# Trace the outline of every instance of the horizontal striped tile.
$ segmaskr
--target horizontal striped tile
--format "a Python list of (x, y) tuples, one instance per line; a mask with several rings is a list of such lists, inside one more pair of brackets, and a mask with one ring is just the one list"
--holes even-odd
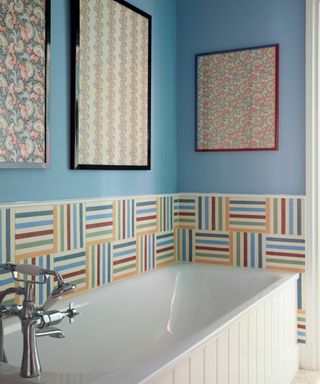
[(97, 202), (86, 202), (85, 215), (86, 222), (85, 229), (86, 245), (93, 245), (102, 243), (106, 243), (114, 239), (114, 211), (113, 207), (114, 205), (113, 201), (99, 201)]
[(113, 279), (114, 281), (122, 279), (137, 273), (138, 272), (137, 257), (137, 243), (136, 239), (129, 239), (131, 240), (120, 241), (114, 242), (112, 246), (112, 257)]
[(230, 264), (230, 245), (229, 234), (228, 232), (196, 231), (195, 234), (195, 262), (205, 263), (224, 264)]
[(298, 309), (297, 312), (297, 340), (299, 344), (306, 344), (306, 312), (307, 311)]
[(166, 232), (156, 233), (156, 263), (157, 267), (172, 263), (175, 261), (175, 252), (174, 235), (173, 231), (170, 231)]
[(115, 224), (115, 240), (124, 240), (129, 239), (135, 237), (135, 203), (134, 199), (125, 199), (123, 200), (118, 200), (114, 202), (114, 206), (115, 212), (114, 216)]
[(148, 235), (139, 236), (138, 239), (138, 244), (139, 266), (139, 271), (142, 272), (146, 272), (146, 271), (154, 269), (156, 265), (155, 260), (155, 234), (146, 234)]
[(283, 269), (291, 271), (303, 272), (305, 268), (305, 239), (291, 236), (271, 235), (266, 237), (266, 268), (273, 269)]
[(265, 248), (265, 235), (258, 233), (236, 232), (231, 233), (232, 243), (233, 244), (232, 249), (233, 254), (232, 256), (234, 266), (257, 268), (264, 268), (265, 264), (264, 260)]
[(175, 199), (174, 202), (174, 218), (175, 226), (179, 228), (188, 228), (195, 229), (196, 225), (196, 197), (182, 196)]
[(191, 229), (177, 229), (176, 232), (176, 244), (177, 260), (181, 262), (192, 262), (193, 260), (193, 251), (194, 235), (194, 231)]
[(226, 227), (227, 219), (226, 221), (227, 203), (227, 198), (220, 196), (198, 196), (197, 201), (197, 230), (226, 231)]
[(157, 199), (136, 199), (136, 209), (135, 213), (136, 225), (136, 229), (137, 235), (145, 234), (150, 233), (155, 233), (157, 230)]
[(87, 247), (88, 265), (88, 276), (89, 280), (88, 284), (91, 289), (97, 287), (104, 286), (112, 281), (112, 266), (111, 243), (100, 244), (92, 245)]
[(158, 230), (160, 232), (169, 231), (173, 230), (174, 214), (174, 200), (173, 196), (162, 196), (164, 197), (159, 197), (158, 202), (158, 225), (159, 223)]
[(55, 251), (55, 225), (54, 208), (51, 204), (47, 206), (39, 206), (19, 208), (15, 209), (15, 222), (14, 226), (15, 230), (15, 254), (17, 259), (24, 258), (31, 256), (34, 257), (54, 253)]

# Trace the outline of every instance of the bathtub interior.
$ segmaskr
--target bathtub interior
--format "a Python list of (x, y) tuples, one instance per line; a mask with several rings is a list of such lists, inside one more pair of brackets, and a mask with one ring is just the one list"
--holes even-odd
[[(181, 345), (198, 333), (261, 292), (283, 278), (282, 274), (263, 271), (252, 272), (247, 270), (212, 266), (182, 265), (166, 268), (86, 293), (71, 299), (82, 314), (70, 326), (66, 320), (58, 326), (66, 333), (65, 339), (55, 339), (46, 337), (38, 339), (39, 354), (43, 371), (63, 373), (78, 373), (107, 372), (112, 376), (124, 370), (131, 370), (145, 366), (147, 362), (174, 350), (177, 346)], [(22, 338), (18, 322), (5, 329), (5, 349), (10, 365), (19, 366), (21, 362)], [(66, 299), (54, 307), (58, 309), (66, 309), (70, 300)]]

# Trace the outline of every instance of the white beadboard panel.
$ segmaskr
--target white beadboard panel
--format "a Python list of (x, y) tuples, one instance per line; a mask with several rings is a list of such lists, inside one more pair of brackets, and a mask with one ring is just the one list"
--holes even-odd
[(256, 384), (257, 382), (257, 314), (256, 309), (249, 313), (248, 318), (249, 325), (248, 328), (249, 335), (248, 336), (248, 352), (249, 356), (248, 361), (248, 367), (249, 373), (248, 371), (249, 381), (248, 379), (249, 384)]
[(283, 360), (285, 355), (285, 345), (284, 340), (285, 332), (285, 324), (284, 319), (285, 321), (284, 305), (285, 293), (283, 289), (279, 294), (279, 299), (278, 318), (279, 338), (279, 360), (280, 364)]
[(230, 325), (229, 330), (229, 382), (232, 384), (239, 384), (239, 323), (237, 320), (235, 323)]
[(272, 303), (270, 298), (266, 300), (265, 307), (265, 380), (269, 378), (271, 376), (272, 370)]
[(204, 384), (204, 364), (205, 366), (204, 359), (204, 349), (199, 349), (199, 350), (193, 353), (190, 359), (190, 384)]
[(173, 372), (171, 372), (165, 376), (161, 379), (159, 379), (161, 380), (154, 383), (156, 384), (171, 384), (175, 383), (173, 381)]
[(277, 366), (279, 357), (279, 334), (278, 313), (278, 309), (279, 295), (274, 295), (272, 298), (272, 350), (272, 371), (273, 369), (274, 371)]
[(227, 330), (219, 336), (217, 341), (218, 345), (217, 352), (218, 350), (218, 383), (223, 383), (228, 384), (229, 380), (228, 375), (229, 377), (229, 355), (228, 334), (228, 330)]
[(174, 384), (189, 384), (189, 372), (190, 368), (189, 363), (189, 359), (186, 359), (183, 361), (175, 368), (174, 373)]
[(265, 375), (265, 320), (265, 305), (259, 305), (257, 309), (257, 384), (263, 384), (265, 380), (264, 381)]
[(217, 377), (218, 366), (217, 365), (217, 339), (214, 339), (210, 344), (206, 346), (205, 351), (205, 384), (218, 384)]
[(239, 333), (239, 380), (240, 384), (248, 384), (248, 367), (249, 369), (248, 360), (248, 325), (249, 323), (247, 314), (240, 319), (240, 325), (239, 323), (240, 328)]

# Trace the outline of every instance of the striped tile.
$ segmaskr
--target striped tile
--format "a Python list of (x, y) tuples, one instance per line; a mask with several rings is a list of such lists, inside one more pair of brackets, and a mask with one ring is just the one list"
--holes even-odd
[(305, 236), (305, 198), (270, 198), (270, 234), (294, 235)]
[(69, 204), (65, 204), (59, 205), (55, 207), (57, 220), (58, 223), (57, 228), (57, 252), (62, 252), (74, 249), (84, 248), (85, 244), (84, 223), (85, 220), (84, 215), (84, 203), (71, 203)]
[(86, 238), (86, 245), (93, 245), (101, 243), (105, 243), (114, 240), (114, 229), (113, 206), (113, 201), (100, 201), (98, 202), (88, 202), (85, 209), (86, 213), (86, 224), (85, 228)]
[(137, 273), (138, 272), (137, 257), (137, 242), (135, 238), (130, 240), (120, 241), (113, 243), (112, 250), (112, 257), (113, 279), (114, 281), (118, 280), (123, 279)]
[(157, 230), (157, 199), (136, 199), (136, 209), (135, 213), (136, 223), (136, 229), (137, 235), (145, 234), (150, 233), (155, 233)]
[(106, 285), (112, 281), (112, 268), (111, 247), (111, 243), (106, 243), (102, 244), (98, 244), (87, 247), (88, 265), (88, 271), (89, 283), (88, 281), (89, 288), (94, 288)]
[(298, 340), (297, 340), (299, 344), (306, 344), (306, 314), (305, 310), (302, 310), (298, 309), (297, 312), (297, 325), (298, 329), (297, 332)]
[(266, 268), (271, 269), (282, 269), (290, 271), (299, 272), (304, 272), (305, 266), (305, 240), (301, 238), (286, 236), (276, 235), (271, 236), (266, 236)]
[(194, 234), (193, 236), (194, 231), (191, 229), (177, 229), (176, 232), (176, 247), (177, 257), (178, 261), (183, 262), (192, 262), (193, 260), (193, 252)]
[(204, 263), (209, 263), (229, 265), (230, 263), (230, 246), (229, 233), (225, 232), (197, 231), (195, 233), (195, 262)]
[(226, 231), (226, 226), (227, 198), (220, 196), (199, 196), (197, 199), (197, 230)]
[(174, 204), (173, 200), (174, 200), (173, 196), (162, 196), (164, 197), (159, 197), (158, 202), (158, 224), (159, 224), (158, 228), (159, 232), (169, 231), (173, 230), (173, 225), (174, 213), (173, 215)]
[(175, 254), (174, 235), (173, 231), (167, 231), (169, 232), (159, 233), (156, 236), (156, 263), (157, 267), (172, 263), (175, 261)]
[(54, 242), (56, 227), (55, 229), (54, 208), (51, 204), (47, 206), (39, 206), (20, 208), (15, 209), (15, 248), (16, 260), (30, 256), (34, 257), (54, 253), (55, 251), (55, 246)]
[(179, 228), (188, 228), (195, 229), (196, 223), (196, 197), (182, 196), (174, 200), (174, 218), (175, 226)]
[(233, 265), (243, 267), (260, 268), (264, 268), (265, 240), (265, 236), (260, 233), (235, 232), (231, 233), (232, 249), (232, 253)]
[(115, 220), (115, 240), (124, 240), (129, 239), (135, 237), (135, 204), (134, 199), (128, 199), (126, 200), (118, 200), (114, 202), (115, 212), (114, 218)]
[(139, 266), (139, 270), (140, 272), (144, 272), (155, 268), (155, 235), (153, 234), (146, 234), (148, 235), (139, 236), (138, 239), (138, 250)]
[(265, 233), (268, 231), (269, 213), (269, 200), (265, 198), (237, 197), (233, 198), (233, 197), (229, 199), (228, 214), (228, 222), (227, 227), (229, 231), (244, 232), (258, 232)]
[(77, 293), (87, 289), (87, 273), (86, 256), (86, 252), (83, 248), (78, 250), (75, 250), (54, 254), (54, 269), (61, 274), (64, 280), (69, 283), (77, 285)]

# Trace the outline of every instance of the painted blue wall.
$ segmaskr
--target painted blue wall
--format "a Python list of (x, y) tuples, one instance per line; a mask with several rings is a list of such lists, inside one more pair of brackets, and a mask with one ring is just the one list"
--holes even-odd
[(176, 10), (175, 1), (169, 0), (133, 0), (132, 3), (153, 16), (152, 83), (152, 134), (151, 171), (77, 171), (69, 169), (69, 108), (70, 100), (69, 79), (70, 75), (69, 50), (69, 17), (68, 8), (69, 0), (52, 0), (51, 55), (52, 60), (51, 71), (51, 115), (50, 120), (51, 142), (51, 169), (45, 170), (6, 170), (0, 169), (0, 202), (95, 197), (117, 195), (176, 192), (177, 178), (176, 129)]
[[(305, 32), (305, 0), (177, 0), (178, 94), (178, 190), (189, 192), (258, 193), (290, 193), (299, 194), (305, 192), (305, 133), (304, 114), (305, 92), (304, 88)], [(269, 152), (249, 152), (195, 153), (195, 118), (194, 55), (198, 53), (270, 44), (280, 42), (280, 150)]]

